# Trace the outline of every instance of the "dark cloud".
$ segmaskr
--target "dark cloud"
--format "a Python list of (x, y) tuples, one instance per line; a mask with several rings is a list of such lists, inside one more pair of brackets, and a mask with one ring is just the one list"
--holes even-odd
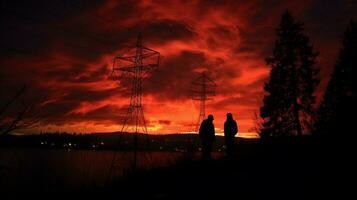
[(90, 72), (87, 74), (83, 74), (76, 78), (75, 81), (80, 82), (95, 82), (103, 80), (103, 78), (108, 76), (109, 72), (110, 72), (107, 66), (105, 65), (103, 65), (103, 66), (92, 72)]
[(195, 71), (195, 69), (206, 65), (207, 62), (205, 54), (201, 52), (187, 51), (183, 51), (179, 53), (179, 54), (163, 60), (162, 65), (157, 70), (152, 73), (151, 77), (147, 80), (145, 90), (146, 94), (151, 94), (162, 100), (172, 100), (174, 101), (185, 100), (190, 97), (190, 88), (192, 80), (198, 75)]
[(103, 106), (85, 113), (71, 113), (67, 115), (66, 120), (66, 121), (62, 123), (75, 122), (79, 122), (88, 121), (97, 123), (112, 124), (122, 124), (125, 117), (125, 113), (127, 109), (126, 106), (120, 107), (115, 106), (111, 105), (106, 105), (104, 106)]
[(171, 121), (169, 120), (159, 120), (158, 123), (161, 124), (166, 125), (170, 125), (171, 123)]
[(19, 54), (15, 51), (33, 54), (37, 54), (44, 53), (49, 50), (50, 45), (54, 42), (56, 34), (63, 34), (66, 32), (61, 29), (57, 25), (73, 18), (97, 7), (101, 1), (95, 1), (87, 2), (78, 7), (73, 5), (73, 1), (58, 1), (60, 0), (50, 1), (41, 0), (35, 1), (30, 1), (6, 0), (1, 2), (1, 31), (2, 35), (1, 40), (1, 47), (7, 50), (3, 51), (8, 55)]
[(356, 11), (357, 9), (357, 3), (354, 1), (345, 0), (335, 1), (327, 1), (317, 0), (312, 3), (310, 8), (305, 11), (303, 18), (307, 20), (305, 23), (311, 33), (318, 35), (319, 39), (325, 40), (334, 40), (342, 36), (342, 31), (347, 25), (349, 20), (357, 17)]
[(142, 22), (136, 26), (141, 27), (142, 31), (145, 35), (145, 39), (151, 42), (152, 43), (156, 43), (160, 44), (168, 42), (174, 40), (190, 40), (194, 39), (197, 35), (191, 27), (185, 23), (179, 21), (167, 19), (160, 19), (162, 20)]
[(87, 102), (95, 102), (106, 99), (116, 94), (117, 90), (116, 88), (112, 89), (100, 90), (93, 90), (89, 88), (83, 88), (79, 87), (77, 88), (71, 88), (70, 90), (66, 90), (66, 96), (65, 94), (62, 98), (63, 101), (78, 102), (86, 101)]
[(223, 100), (219, 101), (216, 102), (212, 104), (212, 107), (216, 109), (226, 109), (232, 107), (233, 105), (237, 105), (245, 107), (246, 106), (251, 106), (258, 105), (259, 102), (258, 102), (256, 98), (252, 98), (252, 96), (245, 95), (244, 97), (237, 97), (227, 98)]
[(255, 29), (250, 30), (244, 29), (240, 29), (240, 31), (241, 43), (236, 47), (235, 52), (239, 54), (242, 53), (250, 53), (249, 55), (254, 59), (262, 58), (266, 57), (271, 54), (272, 48), (273, 43), (274, 45), (275, 35), (275, 30), (273, 27), (263, 26), (261, 27), (255, 27)]

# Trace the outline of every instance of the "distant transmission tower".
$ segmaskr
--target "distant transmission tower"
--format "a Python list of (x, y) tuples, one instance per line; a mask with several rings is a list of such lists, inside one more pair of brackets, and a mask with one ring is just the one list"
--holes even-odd
[(211, 97), (215, 96), (215, 91), (217, 86), (215, 82), (204, 72), (203, 72), (198, 78), (193, 81), (191, 86), (192, 98), (193, 100), (200, 101), (200, 111), (197, 123), (196, 124), (195, 131), (199, 132), (198, 131), (201, 122), (205, 119), (206, 115), (205, 111), (206, 107), (206, 101), (209, 100), (214, 99)]
[[(113, 69), (112, 73), (114, 77), (119, 78), (121, 85), (131, 84), (131, 93), (130, 104), (126, 111), (126, 112), (120, 133), (129, 132), (134, 133), (134, 161), (133, 166), (135, 170), (137, 163), (138, 133), (147, 134), (147, 128), (143, 110), (142, 101), (142, 97), (143, 79), (147, 76), (149, 71), (151, 71), (159, 66), (159, 62), (160, 56), (159, 52), (153, 50), (143, 46), (141, 33), (138, 33), (137, 39), (136, 46), (127, 52), (123, 55), (115, 57), (113, 63)], [(115, 153), (112, 161), (109, 174), (111, 174), (114, 167), (118, 164), (119, 159), (116, 153)]]

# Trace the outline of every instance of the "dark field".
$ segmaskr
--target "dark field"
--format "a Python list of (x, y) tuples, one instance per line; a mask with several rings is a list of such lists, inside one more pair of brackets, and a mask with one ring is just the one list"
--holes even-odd
[(138, 169), (132, 172), (132, 153), (122, 152), (122, 167), (118, 177), (108, 180), (108, 169), (112, 156), (111, 151), (24, 149), (2, 149), (0, 155), (2, 195), (8, 198), (18, 198), (22, 196), (32, 196), (42, 199), (48, 198), (105, 199), (223, 199), (320, 199), (331, 197), (338, 199), (350, 199), (353, 177), (354, 163), (350, 160), (353, 153), (351, 146), (341, 144), (335, 140), (332, 146), (331, 140), (322, 140), (309, 137), (305, 138), (289, 138), (267, 141), (239, 139), (234, 157), (230, 160), (224, 157), (220, 158), (221, 153), (215, 153), (215, 160), (203, 162), (199, 160), (199, 152), (190, 155), (178, 152), (171, 152), (139, 153)]
[[(238, 141), (235, 157), (231, 159), (224, 158), (209, 162), (192, 162), (182, 163), (170, 168), (156, 169), (135, 177), (120, 186), (128, 189), (126, 193), (127, 198), (133, 197), (139, 199), (150, 197), (149, 199), (331, 199), (355, 199), (354, 183), (355, 165), (351, 159), (354, 153), (351, 143), (336, 139), (307, 138), (284, 138), (277, 140), (264, 141), (254, 140), (242, 140)], [(143, 191), (138, 193), (134, 191)]]

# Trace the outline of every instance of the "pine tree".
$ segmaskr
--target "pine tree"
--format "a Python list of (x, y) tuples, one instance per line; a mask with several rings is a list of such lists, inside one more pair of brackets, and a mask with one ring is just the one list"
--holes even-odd
[(354, 116), (356, 113), (356, 88), (357, 80), (356, 82), (357, 73), (356, 75), (357, 59), (357, 22), (351, 21), (344, 34), (342, 48), (334, 70), (325, 92), (322, 102), (318, 111), (318, 118), (316, 124), (316, 128), (315, 132), (318, 134), (329, 134), (336, 133), (340, 134), (342, 133), (350, 135), (354, 130)]
[(315, 59), (317, 54), (313, 49), (308, 37), (303, 34), (303, 23), (299, 22), (294, 19), (288, 10), (282, 17), (280, 25), (277, 30), (278, 39), (276, 40), (273, 52), (273, 56), (266, 59), (267, 64), (271, 66), (270, 77), (269, 82), (265, 84), (264, 89), (267, 94), (264, 98), (263, 105), (260, 110), (260, 114), (263, 119), (263, 126), (261, 132), (261, 136), (302, 135), (304, 131), (307, 131), (311, 125), (314, 117), (314, 111), (313, 107), (315, 103), (315, 98), (314, 93), (319, 81), (317, 77), (319, 71), (315, 67)]

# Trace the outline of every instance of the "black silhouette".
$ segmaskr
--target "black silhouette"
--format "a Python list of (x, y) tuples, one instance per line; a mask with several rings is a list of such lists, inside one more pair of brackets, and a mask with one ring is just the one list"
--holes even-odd
[(235, 135), (237, 134), (238, 130), (237, 124), (233, 117), (231, 113), (227, 113), (227, 118), (224, 124), (224, 132), (226, 148), (227, 156), (232, 156), (232, 155), (234, 151), (234, 146)]
[(213, 115), (209, 114), (207, 119), (203, 120), (200, 127), (199, 131), (199, 135), (201, 140), (202, 146), (202, 158), (205, 160), (210, 160), (211, 158), (211, 154), (213, 143), (215, 139), (215, 131), (213, 122), (214, 118)]
[(0, 135), (8, 135), (18, 130), (22, 130), (32, 128), (39, 124), (39, 122), (46, 117), (38, 110), (40, 110), (35, 103), (31, 102), (31, 103), (27, 102), (25, 96), (28, 91), (28, 86), (22, 85), (11, 97), (7, 97), (12, 93), (10, 92), (3, 93), (0, 90), (0, 96), (4, 99), (2, 99), (5, 103), (1, 102), (0, 109)]
[(355, 128), (354, 121), (354, 117), (356, 113), (356, 93), (355, 88), (356, 82), (357, 50), (357, 22), (351, 21), (344, 35), (342, 48), (330, 81), (329, 82), (319, 109), (315, 133), (320, 134), (331, 135), (331, 133), (353, 133)]
[[(116, 56), (114, 59), (112, 74), (116, 80), (118, 77), (124, 78), (124, 75), (132, 80), (130, 104), (126, 111), (125, 115), (120, 132), (120, 134), (127, 131), (134, 133), (134, 160), (133, 167), (135, 170), (137, 163), (138, 135), (138, 130), (142, 130), (144, 134), (148, 134), (142, 103), (142, 94), (143, 84), (142, 80), (145, 74), (159, 67), (160, 53), (156, 51), (143, 46), (142, 35), (139, 31), (135, 48), (135, 54), (128, 56)], [(114, 166), (117, 164), (117, 155), (114, 154), (110, 169), (110, 175), (115, 168)], [(135, 127), (130, 127), (129, 124), (135, 124)], [(135, 62), (131, 61), (135, 60)]]
[(314, 93), (319, 81), (317, 77), (319, 70), (315, 68), (315, 59), (317, 55), (310, 43), (309, 39), (303, 32), (303, 23), (295, 20), (288, 10), (282, 17), (280, 25), (277, 31), (278, 38), (273, 51), (273, 56), (266, 59), (266, 61), (272, 68), (269, 82), (265, 84), (264, 89), (268, 94), (264, 99), (260, 114), (264, 121), (262, 125), (261, 137), (271, 136), (296, 135), (302, 136), (303, 132), (310, 130), (314, 113), (313, 106), (315, 102), (315, 98)]

